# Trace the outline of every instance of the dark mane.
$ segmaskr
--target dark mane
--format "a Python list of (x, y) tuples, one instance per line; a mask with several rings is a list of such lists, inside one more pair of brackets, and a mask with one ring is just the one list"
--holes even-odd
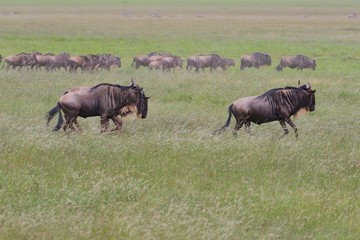
[(105, 83), (101, 83), (93, 87), (88, 91), (91, 92), (98, 88), (102, 86), (109, 86), (119, 88), (123, 90), (126, 90), (130, 87), (128, 86), (122, 86), (117, 84)]
[(300, 89), (296, 87), (292, 87), (288, 86), (289, 87), (279, 88), (272, 89), (266, 92), (261, 95), (258, 96), (257, 99), (270, 98), (271, 98), (278, 92), (282, 90), (289, 90), (294, 91), (292, 90), (296, 90)]

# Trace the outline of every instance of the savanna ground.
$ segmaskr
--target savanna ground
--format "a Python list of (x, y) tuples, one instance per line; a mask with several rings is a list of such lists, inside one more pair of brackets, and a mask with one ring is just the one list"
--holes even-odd
[[(360, 238), (360, 165), (359, 158), (360, 18), (348, 18), (349, 14), (360, 11), (359, 1), (291, 1), (279, 0), (266, 3), (262, 1), (222, 1), (222, 5), (214, 1), (175, 1), (170, 4), (163, 0), (154, 1), (151, 6), (145, 1), (60, 1), (7, 1), (2, 0), (0, 10), (0, 53), (4, 56), (33, 51), (58, 53), (66, 51), (73, 55), (96, 53), (111, 53), (122, 57), (122, 68), (98, 74), (36, 71), (0, 71), (0, 239), (355, 239)], [(100, 134), (99, 118), (78, 119), (84, 130), (80, 133), (51, 132), (56, 120), (46, 127), (44, 116), (65, 90), (75, 86), (96, 84), (106, 82), (128, 85), (133, 76), (144, 89), (146, 94), (150, 96), (148, 117), (142, 121), (127, 116), (121, 133)], [(225, 123), (228, 104), (243, 96), (258, 95), (272, 88), (298, 84), (298, 79), (303, 83), (309, 82), (316, 90), (316, 110), (296, 120), (299, 130), (299, 138), (295, 139), (293, 132), (281, 139), (282, 130), (278, 122), (258, 126), (252, 124), (253, 135), (247, 135), (242, 129), (235, 138), (230, 129), (217, 137), (210, 134)], [(191, 55), (213, 53), (235, 59), (237, 67), (224, 71), (194, 73), (181, 70), (164, 73), (130, 68), (133, 56), (153, 51), (166, 51), (185, 58)], [(301, 53), (317, 60), (317, 69), (300, 71), (285, 69), (282, 73), (274, 70), (281, 56)], [(239, 71), (239, 56), (257, 51), (268, 52), (272, 57), (272, 67)]]

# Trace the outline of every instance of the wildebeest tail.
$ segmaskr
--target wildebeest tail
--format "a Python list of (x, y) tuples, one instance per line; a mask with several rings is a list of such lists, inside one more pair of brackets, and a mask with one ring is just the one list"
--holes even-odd
[(49, 111), (45, 116), (45, 117), (47, 121), (47, 125), (48, 127), (49, 123), (53, 118), (59, 111), (59, 109), (57, 105)]
[(49, 123), (54, 117), (57, 113), (59, 113), (58, 122), (54, 129), (52, 130), (56, 131), (60, 129), (63, 123), (63, 118), (61, 113), (59, 104), (57, 105), (53, 108), (46, 114), (47, 121), (47, 125), (48, 127)]
[(227, 120), (223, 127), (215, 131), (213, 134), (217, 134), (222, 132), (225, 131), (226, 128), (230, 125), (231, 119), (231, 118), (233, 114), (232, 110), (233, 104), (232, 104), (228, 107), (228, 111), (229, 115)]
[(64, 121), (62, 115), (60, 108), (60, 104), (58, 102), (57, 108), (59, 113), (58, 122), (54, 129), (52, 130), (54, 131), (58, 131), (62, 126)]

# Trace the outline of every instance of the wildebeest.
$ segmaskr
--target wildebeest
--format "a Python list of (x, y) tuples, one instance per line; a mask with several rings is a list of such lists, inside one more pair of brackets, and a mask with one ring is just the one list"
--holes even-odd
[(170, 55), (172, 56), (165, 56), (161, 58), (162, 68), (164, 70), (170, 70), (172, 67), (175, 70), (176, 67), (182, 68), (182, 64), (183, 60), (179, 57), (178, 56), (174, 56)]
[(210, 70), (211, 70), (215, 69), (220, 61), (220, 56), (216, 54), (211, 54), (209, 55), (198, 55), (196, 59), (196, 71), (199, 71), (200, 68), (204, 71), (205, 68), (210, 68)]
[[(9, 70), (11, 66), (12, 68), (13, 69), (17, 68), (21, 69), (23, 67), (27, 67), (31, 66), (36, 63), (36, 57), (34, 53), (21, 53), (19, 54), (5, 57), (4, 61), (7, 65), (6, 66), (6, 70)], [(3, 68), (5, 65), (4, 63), (4, 65)]]
[(276, 68), (278, 71), (282, 71), (283, 68), (288, 67), (292, 69), (297, 68), (297, 70), (301, 70), (304, 68), (310, 68), (313, 70), (317, 69), (316, 68), (316, 61), (309, 58), (303, 55), (295, 55), (297, 56), (292, 56), (282, 57), (279, 64)]
[(70, 127), (71, 129), (74, 122), (77, 126), (77, 117), (79, 116), (84, 118), (96, 116), (100, 116), (101, 122), (101, 132), (107, 131), (109, 124), (109, 118), (113, 121), (116, 126), (114, 130), (121, 130), (122, 122), (118, 115), (129, 109), (136, 109), (139, 118), (146, 118), (148, 109), (148, 97), (146, 97), (144, 91), (139, 85), (132, 82), (131, 86), (121, 86), (121, 85), (105, 83), (99, 84), (91, 88), (85, 87), (68, 92), (61, 96), (58, 101), (57, 106), (49, 111), (46, 116), (48, 123), (53, 118), (55, 114), (59, 113), (58, 122), (54, 130), (59, 130), (62, 126), (64, 122), (62, 117), (61, 110), (64, 114), (65, 122), (63, 129), (66, 130)]
[(32, 65), (36, 67), (36, 69), (41, 69), (41, 67), (46, 67), (47, 65), (47, 63), (49, 56), (53, 56), (55, 55), (51, 53), (43, 54), (38, 53), (37, 55), (36, 53), (36, 60), (37, 60), (35, 65)]
[(150, 62), (149, 63), (149, 58), (152, 56), (159, 55), (161, 55), (155, 52), (151, 52), (151, 53), (144, 55), (140, 55), (133, 58), (133, 61), (131, 65), (132, 68), (135, 63), (135, 68), (137, 69), (141, 66), (148, 67)]
[(279, 121), (284, 131), (283, 136), (289, 133), (285, 123), (288, 123), (294, 130), (296, 137), (298, 137), (297, 128), (290, 117), (302, 111), (315, 111), (315, 94), (316, 90), (312, 90), (310, 84), (308, 83), (304, 85), (296, 87), (288, 87), (272, 89), (259, 96), (252, 96), (240, 98), (232, 103), (228, 108), (229, 116), (225, 124), (218, 132), (224, 131), (229, 126), (232, 115), (234, 115), (236, 122), (234, 130), (235, 131), (239, 130), (245, 124), (245, 131), (250, 133), (250, 126), (251, 122), (259, 124), (275, 121)]
[(196, 71), (199, 71), (200, 67), (203, 70), (208, 67), (212, 70), (216, 68), (218, 63), (220, 62), (220, 56), (216, 54), (211, 54), (209, 55), (199, 55), (197, 59), (197, 62)]
[(216, 68), (218, 69), (227, 70), (229, 66), (230, 67), (232, 66), (235, 67), (235, 63), (233, 59), (232, 59), (221, 57), (219, 62), (217, 64)]
[(69, 71), (72, 72), (76, 71), (79, 67), (83, 72), (85, 69), (85, 67), (88, 63), (89, 65), (90, 59), (86, 56), (71, 56), (68, 61)]
[(197, 57), (199, 56), (191, 56), (187, 58), (187, 63), (186, 70), (192, 70), (193, 67), (196, 68), (197, 61)]
[(121, 58), (116, 56), (112, 56), (111, 54), (101, 54), (100, 57), (101, 59), (99, 65), (98, 64), (97, 68), (107, 69), (106, 70), (110, 71), (111, 66), (112, 67), (116, 67), (120, 68), (121, 66)]
[(69, 62), (70, 54), (64, 52), (54, 56), (49, 56), (47, 62), (47, 69), (48, 71), (52, 71), (56, 69), (59, 70), (63, 67), (66, 71), (70, 63)]
[(240, 65), (240, 70), (244, 70), (247, 66), (249, 68), (253, 67), (258, 68), (261, 66), (266, 65), (270, 66), (271, 64), (271, 57), (269, 54), (265, 53), (255, 52), (255, 53), (247, 55), (242, 56), (240, 59), (241, 64)]
[(150, 71), (151, 70), (157, 70), (162, 69), (163, 65), (162, 67), (162, 61), (160, 60), (156, 60), (158, 61), (152, 61), (150, 62), (148, 67)]

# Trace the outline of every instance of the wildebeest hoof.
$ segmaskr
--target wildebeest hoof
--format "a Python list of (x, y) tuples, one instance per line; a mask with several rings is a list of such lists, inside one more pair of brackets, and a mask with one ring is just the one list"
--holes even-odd
[(118, 131), (122, 130), (121, 129), (117, 127), (113, 129), (112, 128), (111, 132)]

